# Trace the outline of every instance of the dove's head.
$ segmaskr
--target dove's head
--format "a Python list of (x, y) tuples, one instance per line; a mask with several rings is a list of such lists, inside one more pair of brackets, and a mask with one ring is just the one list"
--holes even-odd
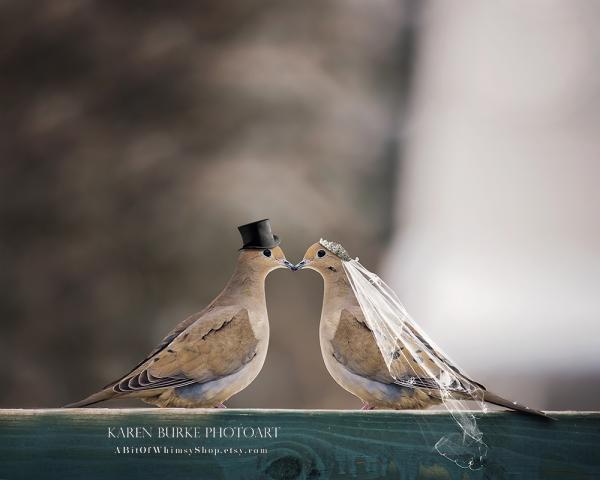
[(295, 265), (291, 270), (299, 270), (305, 268), (314, 270), (318, 272), (324, 277), (332, 276), (344, 272), (341, 258), (319, 242), (317, 242), (308, 248), (302, 261)]
[(275, 269), (284, 268), (293, 269), (294, 265), (287, 260), (283, 251), (279, 246), (277, 246), (270, 248), (249, 248), (240, 250), (240, 262), (250, 266), (254, 269), (267, 273)]
[(272, 233), (271, 226), (269, 219), (264, 219), (239, 226), (238, 229), (242, 237), (243, 245), (240, 250), (239, 265), (254, 272), (262, 273), (266, 275), (271, 271), (280, 268), (286, 268), (291, 269), (295, 266), (287, 261), (283, 250), (278, 246), (280, 241), (278, 236)]

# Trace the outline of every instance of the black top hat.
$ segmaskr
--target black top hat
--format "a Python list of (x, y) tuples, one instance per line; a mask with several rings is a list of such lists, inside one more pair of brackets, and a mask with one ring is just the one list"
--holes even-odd
[(237, 227), (242, 237), (243, 244), (242, 249), (255, 249), (272, 248), (279, 245), (280, 241), (278, 236), (272, 233), (269, 219), (265, 219), (247, 224)]

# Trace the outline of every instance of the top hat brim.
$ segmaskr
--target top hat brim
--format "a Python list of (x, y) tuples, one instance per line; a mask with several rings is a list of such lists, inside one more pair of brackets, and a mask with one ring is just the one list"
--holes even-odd
[(280, 240), (278, 236), (278, 235), (273, 234), (273, 241), (271, 242), (266, 243), (256, 244), (251, 243), (245, 244), (240, 248), (240, 250), (245, 249), (261, 249), (272, 248), (277, 246), (280, 244)]

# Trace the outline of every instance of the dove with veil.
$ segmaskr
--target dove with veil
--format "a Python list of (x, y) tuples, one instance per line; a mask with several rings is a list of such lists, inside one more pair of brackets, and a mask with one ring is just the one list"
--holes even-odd
[(469, 378), (433, 343), (410, 317), (392, 290), (375, 275), (364, 268), (356, 259), (352, 259), (340, 244), (322, 240), (308, 249), (302, 261), (295, 266), (297, 270), (308, 268), (320, 273), (324, 281), (324, 293), (320, 327), (320, 340), (323, 357), (328, 371), (338, 384), (363, 401), (363, 408), (419, 409), (442, 403), (444, 399), (484, 401), (528, 414), (545, 416), (544, 413), (503, 398), (489, 391), (482, 385)]
[(437, 405), (445, 407), (459, 426), (462, 434), (457, 441), (442, 438), (436, 446), (439, 452), (460, 464), (458, 452), (468, 447), (474, 454), (465, 455), (471, 459), (462, 466), (480, 465), (487, 449), (477, 425), (473, 411), (487, 412), (487, 402), (530, 415), (548, 418), (545, 413), (506, 399), (488, 390), (465, 374), (422, 330), (410, 316), (394, 292), (379, 277), (362, 266), (357, 259), (352, 259), (340, 244), (322, 239), (307, 250), (303, 260), (295, 265), (294, 269), (313, 269), (322, 276), (324, 283), (323, 303), (319, 331), (321, 351), (327, 370), (339, 385), (362, 401), (364, 410), (377, 409), (423, 409)]

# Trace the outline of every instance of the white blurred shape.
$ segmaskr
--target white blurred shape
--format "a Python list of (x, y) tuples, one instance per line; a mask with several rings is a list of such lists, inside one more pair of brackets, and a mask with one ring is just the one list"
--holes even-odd
[[(399, 184), (396, 233), (384, 265), (384, 279), (394, 286), (411, 314), (447, 352), (476, 377), (492, 383), (496, 377), (514, 375), (515, 386), (539, 375), (584, 372), (599, 373), (600, 327), (600, 188), (600, 35), (596, 26), (600, 16), (600, 3), (587, 1), (521, 2), (455, 2), (433, 2), (425, 14), (412, 120), (405, 134), (408, 146)], [(519, 392), (518, 398), (544, 404), (544, 389), (560, 388), (559, 384), (547, 386), (538, 385), (534, 391)]]

